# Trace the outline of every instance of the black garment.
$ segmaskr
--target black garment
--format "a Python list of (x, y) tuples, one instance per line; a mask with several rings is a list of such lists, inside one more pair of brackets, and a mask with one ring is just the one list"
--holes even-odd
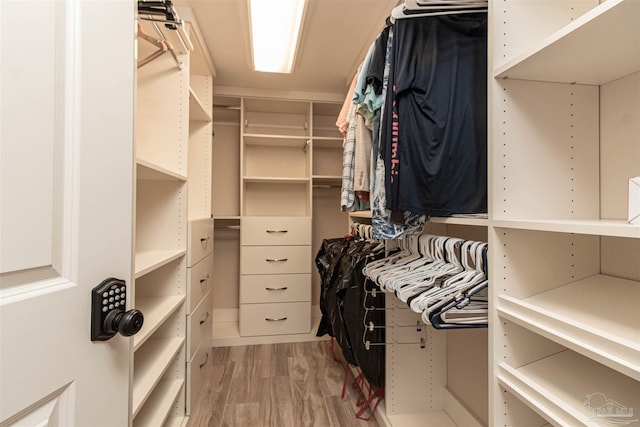
[(382, 91), (383, 78), (387, 43), (390, 27), (388, 26), (383, 29), (374, 42), (374, 47), (367, 71), (366, 69), (362, 71), (366, 73), (366, 83), (371, 84), (376, 94), (380, 95)]
[[(384, 386), (385, 370), (385, 351), (383, 345), (376, 345), (385, 341), (384, 327), (385, 323), (384, 306), (384, 295), (378, 288), (375, 299), (365, 291), (365, 278), (361, 269), (370, 261), (384, 256), (384, 248), (377, 243), (362, 240), (333, 239), (324, 241), (316, 257), (316, 264), (322, 279), (320, 305), (322, 317), (317, 336), (328, 334), (334, 337), (341, 350), (346, 361), (353, 366), (358, 366), (369, 383), (379, 387)], [(365, 326), (371, 321), (377, 328), (369, 332)], [(370, 349), (366, 349), (366, 340), (371, 342)]]
[(390, 82), (386, 118), (384, 122), (387, 145), (385, 153), (387, 208), (435, 216), (487, 212), (487, 73), (486, 13), (413, 18), (397, 20), (394, 27), (392, 60), (393, 78)]

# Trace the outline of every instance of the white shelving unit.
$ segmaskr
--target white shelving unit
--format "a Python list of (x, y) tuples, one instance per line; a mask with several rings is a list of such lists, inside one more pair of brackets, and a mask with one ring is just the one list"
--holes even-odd
[(627, 224), (627, 178), (640, 175), (640, 61), (640, 2), (630, 0), (596, 1), (532, 2), (491, 2), (492, 23), (491, 38), (493, 70), (490, 85), (491, 216), (489, 223), (491, 288), (490, 425), (585, 425), (630, 420), (630, 408), (638, 408), (640, 393), (640, 269), (637, 262), (640, 251), (640, 227)]
[[(191, 383), (194, 378), (188, 358), (194, 345), (188, 325), (190, 313), (186, 303), (194, 287), (187, 281), (193, 277), (196, 282), (201, 278), (187, 273), (195, 257), (202, 253), (197, 248), (206, 244), (192, 245), (192, 220), (206, 218), (211, 222), (211, 163), (212, 75), (215, 71), (190, 10), (186, 9), (179, 13), (185, 21), (185, 26), (195, 50), (178, 52), (179, 67), (170, 54), (162, 55), (138, 69), (136, 105), (136, 185), (135, 274), (134, 305), (143, 312), (145, 319), (142, 329), (133, 339), (133, 384), (131, 421), (134, 426), (181, 425), (189, 413), (189, 399), (197, 391)], [(147, 35), (165, 31), (168, 38), (174, 36), (171, 31), (140, 20)], [(146, 57), (155, 47), (139, 41), (139, 57)], [(205, 339), (204, 346), (208, 348), (211, 344)], [(206, 235), (212, 238), (212, 231)]]
[[(170, 55), (164, 55), (138, 69), (136, 105), (136, 200), (134, 305), (146, 315), (144, 325), (133, 341), (133, 364), (132, 423), (136, 426), (148, 425), (151, 419), (184, 419), (185, 355), (184, 346), (186, 331), (184, 303), (186, 292), (186, 273), (187, 163), (188, 118), (186, 114), (189, 96), (188, 81), (188, 66), (180, 70)], [(139, 41), (139, 57), (146, 57), (154, 47)], [(147, 34), (156, 34), (153, 26), (141, 21)], [(181, 63), (188, 63), (189, 52), (178, 52)]]
[(277, 94), (258, 98), (225, 94), (214, 99), (214, 161), (222, 162), (213, 171), (215, 187), (212, 200), (215, 229), (215, 265), (224, 267), (216, 268), (214, 274), (214, 345), (229, 345), (316, 340), (315, 329), (318, 318), (319, 279), (313, 267), (311, 273), (310, 296), (306, 304), (312, 308), (310, 316), (313, 326), (308, 331), (283, 335), (241, 336), (239, 326), (241, 293), (240, 252), (241, 220), (256, 218), (310, 218), (311, 252), (314, 256), (323, 238), (341, 236), (348, 231), (348, 215), (340, 211), (336, 203), (341, 182), (343, 137), (335, 126), (335, 120), (342, 104), (338, 100), (317, 102), (310, 99), (288, 99)]

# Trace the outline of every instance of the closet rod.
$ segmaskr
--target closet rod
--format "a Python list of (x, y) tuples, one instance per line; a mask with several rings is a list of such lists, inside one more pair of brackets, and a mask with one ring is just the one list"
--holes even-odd
[(148, 21), (153, 22), (159, 32), (161, 32), (159, 28), (157, 27), (157, 23), (168, 23), (176, 25), (178, 39), (182, 45), (183, 49), (186, 51), (192, 51), (194, 48), (192, 43), (189, 37), (186, 33), (184, 29), (184, 21), (181, 20), (175, 21), (161, 19), (157, 19), (150, 16), (146, 16), (140, 15), (139, 18)]

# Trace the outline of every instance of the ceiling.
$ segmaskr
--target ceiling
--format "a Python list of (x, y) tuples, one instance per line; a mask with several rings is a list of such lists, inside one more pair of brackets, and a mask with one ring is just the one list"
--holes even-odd
[(383, 27), (385, 19), (399, 0), (308, 0), (298, 52), (292, 75), (256, 72), (251, 69), (247, 0), (186, 0), (174, 2), (178, 5), (190, 6), (199, 26), (216, 68), (215, 86), (287, 91), (317, 92), (331, 94), (344, 94), (359, 64), (365, 56), (370, 45)]

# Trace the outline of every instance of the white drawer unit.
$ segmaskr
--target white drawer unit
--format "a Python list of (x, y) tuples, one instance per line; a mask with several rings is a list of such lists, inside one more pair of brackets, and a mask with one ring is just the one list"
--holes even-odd
[(187, 351), (187, 360), (191, 360), (193, 356), (200, 347), (205, 348), (211, 347), (210, 343), (212, 335), (212, 318), (211, 314), (212, 310), (212, 297), (213, 293), (210, 291), (204, 298), (194, 311), (193, 313), (187, 316), (187, 333), (190, 339), (189, 340)]
[(309, 302), (294, 302), (292, 303), (254, 304), (244, 304), (240, 306), (240, 335), (245, 336), (272, 335), (309, 333), (311, 329), (311, 307)]
[(245, 246), (262, 245), (311, 245), (311, 217), (246, 217), (241, 219), (241, 245)]
[(241, 274), (280, 274), (311, 273), (311, 246), (243, 246), (241, 249)]
[(193, 405), (208, 371), (209, 366), (211, 366), (211, 355), (212, 349), (208, 347), (206, 348), (200, 347), (189, 362), (187, 362), (187, 367), (186, 371), (188, 387), (186, 393), (186, 410), (187, 416), (191, 414)]
[(281, 275), (245, 275), (241, 276), (240, 289), (240, 304), (253, 303), (265, 303), (294, 302), (311, 301), (311, 274), (283, 274)]
[(204, 219), (200, 220), (190, 221), (188, 227), (188, 241), (187, 266), (190, 267), (205, 257), (213, 252), (213, 219)]
[(210, 254), (190, 268), (187, 269), (187, 281), (189, 288), (187, 294), (187, 313), (190, 314), (198, 305), (207, 293), (212, 288), (213, 278), (213, 254)]

